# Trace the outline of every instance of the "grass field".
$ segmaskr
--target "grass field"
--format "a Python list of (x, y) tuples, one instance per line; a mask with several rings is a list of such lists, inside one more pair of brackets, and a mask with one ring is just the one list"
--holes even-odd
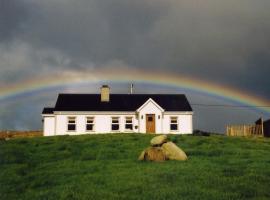
[(143, 149), (148, 146), (152, 135), (128, 134), (109, 134), (105, 135), (64, 136), (54, 137), (20, 138), (0, 142), (0, 200), (23, 199), (51, 199), (55, 200), (62, 199), (157, 199), (232, 199), (270, 199), (270, 139), (262, 138), (236, 138), (221, 136), (212, 136), (208, 137), (198, 136), (169, 136), (171, 140), (177, 143), (189, 156), (189, 160), (185, 162), (178, 161), (167, 161), (162, 163), (146, 162), (138, 162), (137, 158)]

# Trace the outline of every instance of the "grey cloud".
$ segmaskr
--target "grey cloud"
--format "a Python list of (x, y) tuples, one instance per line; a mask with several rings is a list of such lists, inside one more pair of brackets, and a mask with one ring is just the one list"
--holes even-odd
[(29, 78), (37, 74), (49, 75), (62, 70), (71, 69), (83, 70), (89, 68), (108, 67), (116, 61), (130, 67), (162, 70), (180, 74), (185, 74), (238, 88), (270, 99), (270, 80), (268, 76), (270, 72), (270, 16), (269, 12), (270, 4), (269, 0), (256, 1), (252, 0), (206, 0), (202, 1), (178, 0), (111, 0), (43, 0), (0, 0), (0, 84), (7, 84), (11, 82)]
[(126, 1), (120, 0), (116, 1), (85, 1), (81, 2), (75, 1), (65, 1), (64, 3), (60, 1), (51, 1), (39, 4), (40, 11), (30, 27), (32, 31), (29, 35), (27, 32), (24, 36), (26, 40), (40, 46), (48, 46), (59, 49), (67, 54), (76, 62), (83, 64), (89, 61), (101, 64), (115, 59), (128, 60), (130, 56), (130, 50), (141, 36), (151, 28), (151, 24), (158, 18), (163, 11), (163, 6), (155, 5), (152, 0), (142, 1)]
[[(14, 19), (14, 24), (24, 24), (24, 32), (18, 32), (17, 37), (38, 49), (43, 48), (49, 48), (56, 49), (69, 57), (75, 66), (86, 66), (90, 62), (101, 65), (115, 59), (121, 60), (131, 66), (147, 68), (166, 68), (181, 73), (195, 74), (206, 78), (210, 75), (217, 75), (216, 69), (225, 74), (231, 69), (238, 73), (246, 70), (250, 62), (260, 63), (262, 58), (258, 55), (262, 52), (269, 54), (270, 34), (270, 16), (268, 12), (270, 5), (269, 0), (253, 1), (249, 0), (231, 1), (220, 1), (208, 0), (204, 1), (172, 0), (167, 1), (141, 0), (137, 1), (125, 0), (103, 1), (97, 0), (89, 1), (59, 0), (35, 1), (31, 0), (19, 1), (13, 1), (12, 5), (18, 5), (17, 2), (26, 2), (29, 10), (19, 13), (10, 8), (9, 13), (13, 13)], [(24, 17), (23, 13), (30, 13), (31, 19)], [(219, 79), (225, 76), (219, 75)]]
[(6, 42), (10, 40), (22, 33), (25, 24), (29, 18), (31, 13), (29, 9), (29, 4), (27, 3), (23, 0), (17, 1), (19, 0), (1, 0), (0, 3), (0, 42)]
[[(218, 80), (228, 81), (227, 74), (232, 69), (237, 75), (248, 69), (250, 63), (255, 63), (257, 68), (260, 68), (260, 63), (269, 55), (270, 33), (270, 16), (268, 12), (270, 1), (264, 0), (255, 2), (250, 0), (241, 1), (215, 1), (211, 0), (194, 2), (185, 0), (181, 1), (165, 1), (167, 2), (149, 0), (145, 1), (128, 1), (124, 0), (110, 1), (50, 1), (34, 2), (39, 10), (29, 26), (30, 32), (25, 33), (24, 39), (40, 48), (46, 46), (60, 50), (69, 56), (71, 60), (79, 66), (85, 66), (90, 61), (101, 65), (115, 59), (121, 60), (131, 66), (147, 68), (155, 67), (161, 69), (165, 67), (180, 73), (194, 74), (207, 79), (209, 75), (214, 77)], [(265, 56), (261, 57), (262, 52)]]
[(41, 73), (49, 75), (52, 71), (55, 72), (59, 71), (59, 68), (67, 67), (73, 64), (72, 63), (69, 58), (56, 49), (43, 48), (37, 49), (32, 46), (28, 43), (20, 41), (14, 40), (7, 45), (5, 44), (0, 44), (0, 73), (1, 71), (0, 78), (0, 83), (18, 82), (36, 75)]

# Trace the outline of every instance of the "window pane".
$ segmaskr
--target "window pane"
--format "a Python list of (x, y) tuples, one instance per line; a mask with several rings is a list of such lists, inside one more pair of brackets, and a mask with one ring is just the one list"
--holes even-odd
[(178, 130), (178, 128), (177, 124), (171, 124), (170, 127), (171, 130)]
[(86, 130), (93, 130), (93, 124), (87, 124), (86, 126)]
[(93, 123), (93, 119), (87, 119), (87, 123)]
[(148, 121), (153, 121), (153, 117), (148, 117)]
[(119, 123), (119, 118), (118, 117), (114, 117), (113, 119), (112, 117), (112, 123)]
[(73, 123), (74, 125), (75, 121), (75, 117), (68, 117), (68, 123)]
[(112, 124), (112, 130), (119, 130), (119, 124)]
[(68, 124), (68, 130), (76, 130), (76, 125), (74, 124)]
[(171, 123), (177, 123), (177, 118), (175, 117), (171, 117)]
[(133, 125), (131, 124), (126, 124), (125, 127), (125, 129), (132, 130), (133, 129)]
[(132, 118), (126, 118), (126, 123), (132, 123)]

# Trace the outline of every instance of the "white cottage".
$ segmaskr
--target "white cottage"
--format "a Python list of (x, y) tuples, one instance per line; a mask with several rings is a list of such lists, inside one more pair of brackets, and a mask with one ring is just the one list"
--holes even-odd
[(54, 108), (44, 108), (42, 114), (43, 120), (44, 136), (63, 135), (73, 135), (99, 133), (141, 133), (174, 134), (191, 134), (193, 131), (193, 124), (192, 120), (193, 112), (191, 107), (185, 95), (181, 94), (110, 94), (110, 88), (106, 85), (101, 86), (101, 94), (59, 94), (56, 104)]

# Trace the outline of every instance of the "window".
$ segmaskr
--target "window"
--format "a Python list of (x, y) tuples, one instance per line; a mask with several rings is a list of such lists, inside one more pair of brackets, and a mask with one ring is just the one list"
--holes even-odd
[(119, 129), (119, 117), (112, 117), (112, 121), (111, 130), (114, 131), (118, 131)]
[(178, 121), (177, 117), (171, 117), (170, 120), (170, 130), (175, 131), (179, 130), (178, 129)]
[(125, 129), (128, 130), (133, 130), (133, 128), (132, 117), (126, 117), (125, 122)]
[(67, 128), (68, 131), (75, 131), (76, 129), (76, 117), (68, 117), (68, 121)]
[(87, 117), (86, 120), (86, 131), (93, 131), (94, 129), (94, 117)]

